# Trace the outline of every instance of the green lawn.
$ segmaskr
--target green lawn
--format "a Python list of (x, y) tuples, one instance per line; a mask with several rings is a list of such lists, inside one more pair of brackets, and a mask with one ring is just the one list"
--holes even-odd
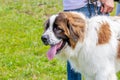
[(66, 62), (63, 62), (59, 60), (55, 59), (52, 61), (48, 61), (47, 57), (46, 56), (46, 52), (48, 48), (48, 45), (47, 47), (43, 45), (40, 38), (43, 31), (43, 24), (46, 19), (51, 15), (59, 12), (62, 11), (62, 0), (59, 1), (55, 0), (0, 0), (0, 80), (66, 80)]
[(47, 57), (46, 56), (46, 52), (48, 48), (49, 47), (44, 46), (41, 41), (41, 38), (40, 38), (43, 31), (43, 24), (49, 15), (56, 13), (62, 10), (62, 7), (60, 6), (62, 3), (61, 1), (51, 0), (0, 0), (0, 80), (45, 80), (66, 80), (66, 71), (65, 62), (61, 62), (58, 60), (48, 61)]

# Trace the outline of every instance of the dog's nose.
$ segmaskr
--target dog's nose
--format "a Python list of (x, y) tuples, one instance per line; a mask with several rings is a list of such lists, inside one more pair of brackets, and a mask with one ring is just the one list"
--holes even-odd
[(48, 39), (49, 41), (49, 36), (47, 35), (43, 35), (41, 38), (41, 39), (45, 45), (48, 45), (49, 44)]

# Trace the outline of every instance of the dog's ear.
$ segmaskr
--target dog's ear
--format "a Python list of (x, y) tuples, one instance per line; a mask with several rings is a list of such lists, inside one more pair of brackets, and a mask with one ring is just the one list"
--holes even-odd
[(74, 42), (77, 42), (79, 37), (75, 32), (73, 29), (73, 28), (70, 22), (68, 20), (67, 24), (67, 28), (68, 27), (71, 38)]
[(56, 20), (63, 23), (64, 23), (64, 28), (63, 26), (66, 35), (69, 39), (70, 45), (73, 45), (71, 46), (75, 47), (75, 44), (79, 41), (77, 40), (83, 41), (85, 26), (85, 22), (83, 18), (81, 17), (80, 16), (78, 13), (70, 12), (62, 12), (58, 14), (59, 18), (58, 19), (60, 20)]
[[(79, 18), (81, 17), (77, 14), (70, 12), (61, 12), (60, 14), (59, 12), (59, 16), (63, 19), (61, 20), (64, 20), (64, 23), (66, 23), (67, 30), (65, 31), (67, 36), (68, 36), (70, 44), (71, 45), (74, 47), (75, 47), (75, 44), (79, 41), (77, 40), (81, 39), (81, 41), (83, 36), (80, 36), (84, 34), (82, 33), (84, 30), (83, 25), (84, 27), (83, 23), (85, 22), (82, 22), (82, 18)], [(81, 37), (81, 38), (80, 39), (80, 37)]]
[(65, 22), (68, 29), (67, 31), (67, 35), (69, 35), (71, 39), (75, 42), (77, 42), (79, 37), (77, 36), (72, 27), (72, 25), (70, 21), (71, 18), (72, 20), (72, 17), (70, 13), (68, 12), (61, 12), (60, 14), (59, 12), (60, 19), (61, 17), (63, 21), (64, 19), (64, 24)]

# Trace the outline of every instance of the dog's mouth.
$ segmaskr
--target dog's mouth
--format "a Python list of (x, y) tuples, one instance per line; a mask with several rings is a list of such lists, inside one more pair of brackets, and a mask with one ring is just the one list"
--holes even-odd
[(49, 60), (52, 60), (53, 59), (55, 55), (59, 53), (59, 51), (61, 51), (65, 45), (66, 41), (60, 41), (60, 42), (54, 45), (51, 45), (51, 46), (48, 52), (47, 51), (47, 56)]

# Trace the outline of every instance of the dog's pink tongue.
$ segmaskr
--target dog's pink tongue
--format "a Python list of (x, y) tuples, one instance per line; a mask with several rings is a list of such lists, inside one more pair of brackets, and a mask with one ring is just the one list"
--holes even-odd
[(53, 59), (57, 51), (57, 45), (53, 46), (51, 46), (51, 47), (47, 54), (48, 59), (51, 60)]
[(47, 54), (48, 59), (51, 60), (53, 59), (56, 54), (58, 49), (61, 47), (62, 43), (63, 42), (61, 42), (53, 46), (51, 46), (51, 47)]

